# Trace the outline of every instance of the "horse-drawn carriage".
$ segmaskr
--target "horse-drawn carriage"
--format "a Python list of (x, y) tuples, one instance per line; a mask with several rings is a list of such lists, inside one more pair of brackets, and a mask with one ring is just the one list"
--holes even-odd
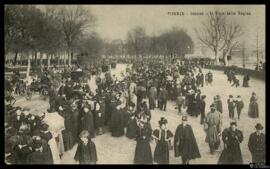
[(47, 77), (43, 76), (45, 77), (38, 78), (37, 80), (33, 79), (29, 86), (27, 87), (25, 97), (27, 100), (31, 100), (33, 93), (39, 93), (39, 95), (45, 98), (47, 98), (49, 93), (49, 89), (52, 84), (51, 85), (51, 80)]

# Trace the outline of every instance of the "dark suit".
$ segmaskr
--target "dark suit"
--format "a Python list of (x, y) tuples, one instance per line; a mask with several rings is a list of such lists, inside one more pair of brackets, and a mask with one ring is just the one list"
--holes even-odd
[(265, 162), (265, 136), (262, 132), (260, 135), (255, 134), (257, 133), (255, 132), (251, 134), (249, 138), (248, 146), (252, 156), (252, 162), (257, 163)]

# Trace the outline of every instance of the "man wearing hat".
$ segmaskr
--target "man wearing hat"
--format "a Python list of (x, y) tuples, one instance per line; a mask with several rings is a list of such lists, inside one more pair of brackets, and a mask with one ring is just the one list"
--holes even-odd
[(229, 99), (227, 101), (229, 114), (229, 118), (232, 119), (234, 118), (235, 102), (234, 99), (232, 95), (229, 95)]
[(215, 149), (217, 149), (219, 146), (220, 141), (219, 138), (221, 132), (222, 118), (221, 113), (217, 111), (216, 110), (216, 105), (214, 104), (213, 103), (210, 107), (211, 111), (209, 112), (205, 118), (204, 125), (204, 129), (206, 133), (206, 137), (205, 140), (209, 145), (211, 154), (213, 154)]
[(222, 102), (220, 95), (216, 95), (216, 104), (217, 108), (216, 106), (217, 110), (218, 111), (221, 113), (223, 113), (223, 109)]
[(21, 109), (17, 109), (14, 115), (11, 116), (11, 121), (12, 127), (13, 127), (18, 130), (21, 125), (25, 120), (24, 113), (23, 115)]
[(202, 95), (199, 103), (200, 116), (201, 114), (200, 119), (200, 124), (203, 124), (204, 123), (205, 115), (205, 110), (206, 102), (205, 101), (206, 95)]
[(27, 156), (26, 164), (53, 164), (53, 159), (51, 150), (49, 146), (46, 142), (42, 142), (45, 140), (43, 140), (38, 136), (33, 139), (33, 147), (32, 145), (33, 152)]
[(175, 133), (174, 142), (175, 157), (177, 157), (181, 156), (182, 158), (182, 164), (189, 164), (189, 160), (201, 157), (196, 140), (192, 128), (188, 123), (187, 125), (187, 116), (185, 115), (183, 116), (182, 117), (182, 124), (178, 125), (178, 126)]
[(224, 148), (221, 154), (219, 159), (218, 164), (242, 164), (243, 162), (240, 146), (240, 144), (243, 140), (243, 135), (241, 130), (237, 129), (237, 124), (235, 120), (230, 123), (230, 127), (223, 130), (222, 135), (222, 139), (224, 143)]
[(238, 120), (240, 120), (240, 115), (242, 110), (244, 106), (243, 100), (242, 100), (240, 95), (238, 95), (236, 100), (235, 101), (236, 111), (237, 109)]
[(265, 161), (265, 134), (261, 132), (263, 130), (263, 126), (259, 123), (257, 123), (255, 127), (256, 131), (251, 134), (249, 138), (248, 145), (250, 151), (252, 156), (252, 162), (255, 163), (264, 163)]
[(171, 146), (171, 139), (173, 136), (172, 132), (166, 128), (167, 120), (163, 117), (161, 117), (161, 118), (158, 123), (159, 123), (159, 128), (154, 130), (153, 133), (152, 137), (156, 140), (156, 147), (154, 153), (154, 162), (158, 163), (159, 164), (169, 164), (169, 146)]

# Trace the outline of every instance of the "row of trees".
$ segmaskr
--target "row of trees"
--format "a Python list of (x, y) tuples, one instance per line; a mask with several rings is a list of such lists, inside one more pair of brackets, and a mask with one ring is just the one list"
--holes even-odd
[(165, 32), (158, 36), (148, 36), (145, 31), (142, 27), (135, 27), (127, 33), (127, 36), (125, 40), (118, 39), (106, 44), (106, 49), (104, 54), (113, 56), (126, 55), (131, 55), (136, 57), (151, 56), (159, 56), (161, 55), (167, 57), (178, 56), (182, 57), (185, 54), (193, 52), (194, 45), (192, 40), (185, 30), (176, 28), (172, 28), (172, 29)]
[[(91, 30), (95, 23), (95, 16), (89, 11), (80, 6), (53, 6), (45, 5), (47, 6), (24, 5), (5, 5), (4, 27), (5, 35), (5, 54), (10, 53), (14, 54), (13, 64), (16, 64), (18, 54), (28, 57), (28, 66), (30, 70), (30, 61), (33, 57), (37, 61), (38, 52), (42, 56), (43, 54), (47, 56), (48, 60), (48, 66), (50, 63), (50, 58), (58, 58), (65, 53), (68, 55), (68, 63), (70, 66), (73, 55), (80, 49), (78, 48), (79, 42), (87, 42), (87, 38), (93, 39), (87, 35), (86, 30)], [(83, 44), (87, 46), (87, 43)]]

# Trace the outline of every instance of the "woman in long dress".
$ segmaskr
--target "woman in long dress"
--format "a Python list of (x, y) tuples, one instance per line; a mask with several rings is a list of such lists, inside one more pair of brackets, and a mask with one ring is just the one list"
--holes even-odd
[(131, 107), (133, 106), (130, 106), (130, 110), (128, 111), (129, 113), (129, 118), (127, 126), (126, 138), (127, 137), (131, 139), (137, 138), (136, 137), (137, 125), (137, 120), (135, 114), (135, 106)]
[(88, 131), (90, 136), (88, 137), (93, 138), (95, 137), (94, 119), (92, 112), (90, 111), (90, 107), (89, 109), (86, 105), (84, 108), (83, 106), (83, 110), (81, 120), (81, 131), (86, 130)]
[(124, 135), (124, 130), (123, 113), (124, 109), (122, 109), (121, 104), (121, 102), (119, 97), (119, 95), (117, 100), (113, 100), (111, 101), (112, 105), (111, 123), (110, 130), (111, 128), (111, 130), (113, 138), (114, 137), (120, 137)]
[(61, 164), (60, 154), (59, 149), (57, 145), (56, 139), (58, 136), (58, 134), (56, 132), (50, 131), (52, 135), (52, 137), (48, 142), (49, 145), (52, 153), (53, 163), (54, 164)]
[(172, 132), (170, 130), (166, 129), (167, 120), (163, 117), (161, 117), (161, 118), (159, 121), (159, 129), (155, 129), (153, 133), (153, 138), (155, 138), (157, 143), (156, 146), (154, 153), (154, 162), (158, 163), (159, 164), (169, 164), (169, 147), (171, 144), (171, 139), (173, 136)]
[(135, 152), (134, 163), (137, 164), (152, 164), (153, 162), (153, 160), (151, 148), (149, 143), (151, 136), (152, 130), (149, 124), (149, 123), (141, 121), (139, 123), (139, 127), (137, 131), (137, 139), (136, 137), (137, 142)]
[(259, 117), (259, 113), (258, 102), (257, 104), (258, 97), (257, 97), (255, 92), (253, 92), (251, 97), (250, 100), (249, 109), (248, 113), (249, 117), (253, 118), (257, 118)]

